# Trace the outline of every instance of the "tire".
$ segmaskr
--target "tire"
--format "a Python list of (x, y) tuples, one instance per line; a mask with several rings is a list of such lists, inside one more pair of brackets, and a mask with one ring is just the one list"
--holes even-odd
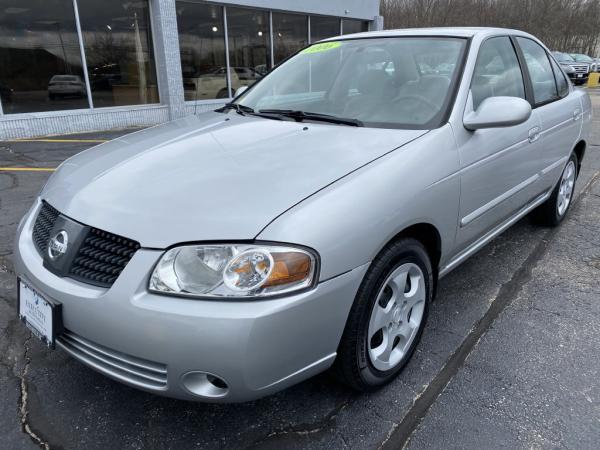
[[(216, 98), (220, 99), (229, 97), (229, 93), (227, 88), (223, 88), (217, 93), (217, 97)], [(234, 91), (232, 89), (232, 97)]]
[[(411, 357), (423, 333), (433, 295), (434, 281), (432, 266), (424, 246), (417, 240), (410, 238), (403, 238), (386, 247), (373, 261), (359, 289), (349, 315), (338, 350), (338, 354), (332, 372), (340, 381), (354, 389), (365, 392), (372, 391), (392, 381), (401, 371)], [(394, 295), (392, 286), (399, 287)], [(404, 284), (401, 280), (410, 280)]]
[(535, 223), (543, 226), (556, 227), (564, 220), (571, 206), (574, 189), (578, 174), (578, 162), (576, 154), (572, 153), (567, 163), (564, 168), (560, 178), (552, 192), (551, 196), (545, 202), (532, 212), (532, 218)]

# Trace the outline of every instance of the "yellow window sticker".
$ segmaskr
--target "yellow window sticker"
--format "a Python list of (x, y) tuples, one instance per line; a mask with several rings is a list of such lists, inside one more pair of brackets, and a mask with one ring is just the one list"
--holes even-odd
[(327, 42), (316, 44), (305, 49), (300, 53), (305, 54), (310, 54), (328, 51), (337, 48), (341, 46), (341, 42), (337, 41)]

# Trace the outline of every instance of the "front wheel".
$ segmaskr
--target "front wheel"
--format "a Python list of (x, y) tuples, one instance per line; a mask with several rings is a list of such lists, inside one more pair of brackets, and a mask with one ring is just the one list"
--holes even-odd
[(537, 224), (553, 227), (559, 225), (566, 216), (569, 209), (572, 203), (577, 174), (578, 162), (576, 154), (572, 153), (563, 171), (560, 179), (548, 200), (532, 212), (532, 217)]
[(433, 290), (433, 272), (427, 252), (421, 243), (415, 239), (405, 238), (392, 244), (383, 250), (373, 262), (358, 292), (349, 316), (339, 349), (334, 368), (334, 373), (342, 382), (359, 391), (370, 391), (389, 382), (394, 379), (410, 359), (421, 337), (426, 321)]

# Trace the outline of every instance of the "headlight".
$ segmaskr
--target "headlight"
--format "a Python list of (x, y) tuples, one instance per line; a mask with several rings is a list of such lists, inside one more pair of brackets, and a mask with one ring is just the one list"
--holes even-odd
[(208, 244), (176, 247), (166, 252), (157, 263), (149, 282), (149, 291), (167, 294), (217, 298), (222, 297), (265, 297), (302, 290), (311, 286), (316, 280), (316, 271), (317, 257), (309, 250), (287, 246), (251, 244)]

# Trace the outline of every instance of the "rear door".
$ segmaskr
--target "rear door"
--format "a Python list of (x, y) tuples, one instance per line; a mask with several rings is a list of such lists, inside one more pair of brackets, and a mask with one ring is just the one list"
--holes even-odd
[[(511, 216), (534, 197), (538, 165), (536, 161), (536, 142), (539, 136), (540, 124), (535, 111), (525, 123), (511, 127), (483, 129), (472, 132), (462, 128), (455, 130), (461, 161), (461, 197), (457, 238), (457, 251), (462, 250)], [(488, 39), (481, 46), (472, 79), (470, 97), (473, 101), (466, 105), (465, 114), (475, 110), (487, 97), (506, 96), (526, 98), (526, 84), (513, 42), (507, 35)]]
[(539, 114), (541, 129), (540, 144), (537, 149), (537, 159), (540, 178), (537, 188), (539, 192), (547, 191), (555, 185), (581, 133), (582, 111), (580, 102), (559, 66), (543, 47), (533, 40), (517, 36), (516, 41), (524, 62), (525, 69), (528, 74), (534, 110)]

